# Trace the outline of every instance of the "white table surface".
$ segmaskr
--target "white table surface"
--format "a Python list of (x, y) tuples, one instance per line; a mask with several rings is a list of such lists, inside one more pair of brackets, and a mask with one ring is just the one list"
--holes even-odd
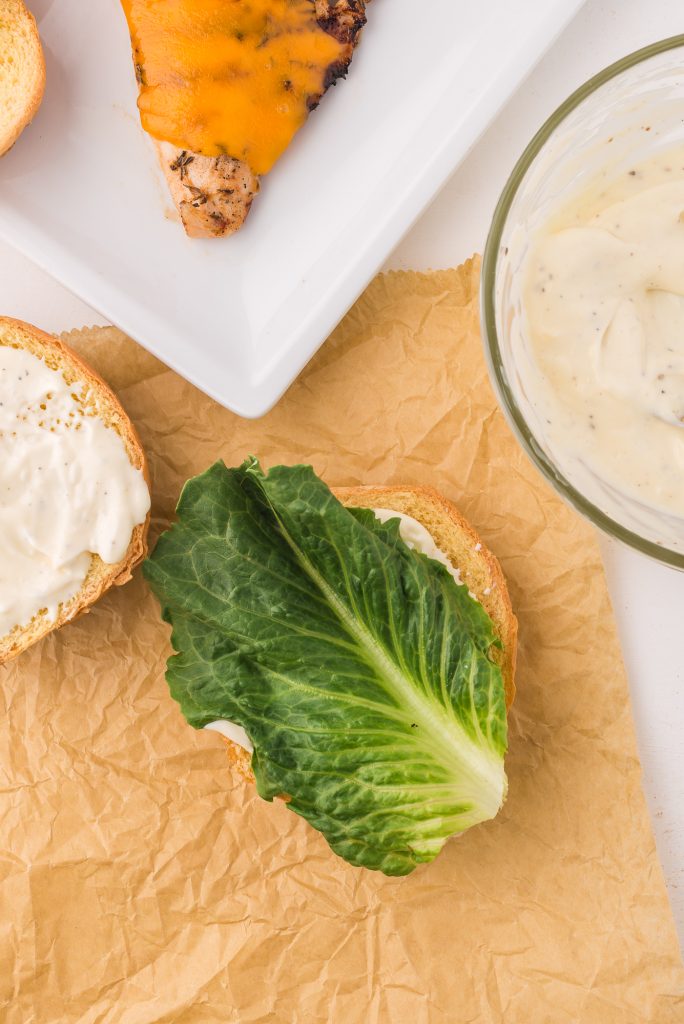
[[(532, 73), (388, 261), (388, 268), (434, 269), (453, 266), (482, 248), (494, 204), (512, 166), (530, 137), (557, 105), (578, 85), (610, 62), (648, 43), (684, 31), (684, 18), (680, 0), (588, 0), (583, 9)], [(629, 677), (646, 792), (660, 856), (681, 941), (684, 946), (684, 656), (679, 638), (684, 626), (684, 574), (661, 567), (607, 539), (600, 540)], [(74, 327), (106, 323), (99, 315), (25, 259), (0, 242), (0, 312), (33, 322), (48, 331), (57, 332)]]

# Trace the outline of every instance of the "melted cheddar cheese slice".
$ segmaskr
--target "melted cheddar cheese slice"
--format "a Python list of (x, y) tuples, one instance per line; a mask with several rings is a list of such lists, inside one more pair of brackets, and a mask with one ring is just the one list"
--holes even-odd
[(324, 31), (316, 21), (313, 0), (122, 0), (131, 35), (140, 93), (138, 102), (143, 126), (152, 137), (205, 156), (225, 155), (246, 161), (257, 175), (268, 172), (305, 121), (311, 107), (325, 90), (330, 67), (343, 59), (349, 48)]

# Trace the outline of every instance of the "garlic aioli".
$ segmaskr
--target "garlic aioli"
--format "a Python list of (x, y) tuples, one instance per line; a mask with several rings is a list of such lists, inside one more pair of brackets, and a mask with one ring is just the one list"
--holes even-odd
[[(400, 519), (399, 535), (409, 549), (418, 551), (445, 566), (458, 585), (463, 585), (459, 568), (452, 565), (447, 556), (437, 545), (429, 531), (416, 519), (405, 514), (382, 508), (372, 509), (376, 518), (383, 524), (391, 519)], [(218, 720), (207, 724), (204, 728), (218, 732), (252, 754), (253, 746), (243, 727), (226, 720)], [(476, 600), (475, 596), (469, 591), (470, 597)]]
[(538, 428), (561, 472), (592, 502), (627, 525), (659, 539), (667, 526), (675, 544), (684, 544), (684, 147), (663, 153), (618, 175), (608, 171), (540, 228), (532, 240), (524, 271), (522, 299), (529, 349), (535, 372), (521, 375), (525, 393), (538, 418)]
[(376, 518), (383, 524), (392, 519), (400, 519), (399, 534), (402, 540), (410, 550), (415, 550), (442, 564), (448, 571), (458, 585), (463, 585), (460, 569), (453, 566), (445, 553), (439, 548), (431, 534), (418, 520), (405, 514), (388, 509), (376, 508), (372, 510)]
[(122, 438), (98, 418), (83, 411), (88, 389), (81, 383), (68, 384), (59, 370), (53, 370), (39, 357), (23, 349), (0, 344), (0, 635), (6, 635), (14, 626), (25, 626), (41, 611), (53, 622), (61, 605), (80, 591), (94, 554), (110, 565), (121, 561), (129, 545), (133, 528), (144, 521), (150, 506), (149, 491), (142, 472), (131, 465)]

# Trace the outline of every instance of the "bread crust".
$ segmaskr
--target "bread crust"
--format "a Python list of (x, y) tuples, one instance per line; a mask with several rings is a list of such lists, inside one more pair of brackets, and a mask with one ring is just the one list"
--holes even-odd
[[(497, 635), (503, 646), (501, 650), (493, 646), (491, 653), (501, 668), (505, 689), (507, 711), (511, 707), (515, 694), (514, 676), (517, 652), (517, 620), (514, 614), (504, 575), (498, 560), (483, 543), (474, 529), (455, 505), (433, 488), (421, 486), (410, 487), (396, 486), (359, 486), (353, 487), (331, 488), (340, 502), (347, 507), (372, 508), (384, 508), (411, 515), (428, 528), (437, 544), (460, 569), (464, 580), (492, 619)], [(228, 761), (237, 774), (246, 782), (255, 782), (250, 753), (226, 737), (222, 737), (228, 746)], [(448, 544), (440, 534), (447, 535), (449, 530), (462, 539), (469, 562), (464, 557), (455, 558), (454, 544)], [(433, 517), (441, 517), (442, 530), (432, 521)]]
[(1, 0), (0, 5), (0, 15), (4, 14), (22, 24), (32, 44), (34, 65), (27, 68), (28, 87), (22, 108), (18, 110), (14, 119), (8, 124), (0, 135), (0, 157), (6, 154), (13, 146), (22, 132), (34, 118), (41, 104), (44, 92), (46, 76), (45, 59), (35, 18), (27, 8), (22, 0)]
[[(64, 371), (66, 379), (85, 381), (90, 387), (97, 400), (94, 412), (120, 435), (132, 465), (141, 471), (150, 490), (150, 475), (146, 457), (138, 435), (123, 407), (109, 386), (85, 361), (60, 340), (23, 321), (0, 316), (0, 346), (8, 345), (25, 349), (42, 358), (52, 368)], [(96, 555), (92, 556), (90, 568), (81, 590), (68, 601), (63, 603), (55, 620), (50, 622), (43, 616), (37, 614), (28, 625), (14, 627), (8, 634), (0, 638), (0, 664), (10, 660), (47, 635), (87, 611), (110, 587), (123, 585), (130, 579), (133, 571), (147, 554), (147, 535), (151, 516), (149, 510), (145, 521), (134, 528), (127, 551), (121, 561), (113, 565), (107, 565)]]

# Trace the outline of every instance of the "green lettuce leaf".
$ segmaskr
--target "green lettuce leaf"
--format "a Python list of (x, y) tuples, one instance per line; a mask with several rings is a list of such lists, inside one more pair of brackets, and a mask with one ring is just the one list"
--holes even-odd
[(290, 807), (323, 834), (334, 851), (353, 864), (400, 876), (435, 857), (448, 837), (497, 814), (505, 796), (506, 707), (502, 675), (489, 654), (497, 640), (491, 619), (442, 565), (408, 548), (399, 537), (399, 519), (381, 524), (369, 510), (346, 510), (309, 466), (277, 467), (265, 475), (255, 458), (233, 470), (220, 463), (185, 484), (178, 506), (178, 522), (161, 537), (144, 571), (172, 628), (172, 644), (178, 654), (169, 659), (166, 679), (188, 722), (198, 729), (219, 718), (242, 725), (254, 746), (253, 767), (259, 794), (267, 800), (287, 794)]

